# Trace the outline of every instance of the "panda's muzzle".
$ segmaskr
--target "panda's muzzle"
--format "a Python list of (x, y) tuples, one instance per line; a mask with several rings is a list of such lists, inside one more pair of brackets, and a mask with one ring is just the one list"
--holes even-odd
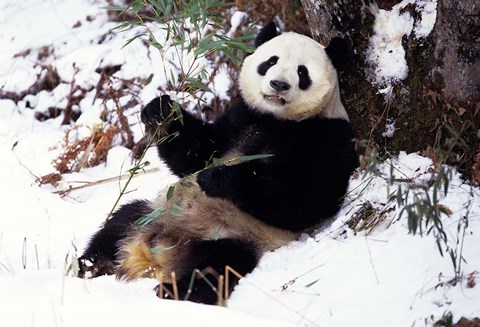
[(276, 80), (272, 80), (270, 81), (270, 85), (275, 91), (279, 92), (279, 93), (288, 91), (291, 88), (290, 84), (287, 83), (282, 81)]
[(288, 92), (288, 91), (291, 87), (291, 85), (286, 82), (278, 80), (271, 80), (269, 84), (272, 90), (272, 94), (264, 94), (264, 99), (271, 102), (282, 105), (286, 104), (288, 102), (279, 94), (284, 94)]
[(284, 98), (279, 95), (273, 94), (269, 94), (271, 95), (263, 95), (264, 99), (269, 101), (274, 102), (274, 103), (283, 105), (287, 103), (287, 102)]

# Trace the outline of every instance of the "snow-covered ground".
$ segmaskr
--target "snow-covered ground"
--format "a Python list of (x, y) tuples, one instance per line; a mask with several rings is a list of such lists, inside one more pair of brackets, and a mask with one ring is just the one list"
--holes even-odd
[[(446, 312), (451, 311), (455, 321), (462, 316), (471, 318), (480, 316), (480, 191), (465, 184), (454, 173), (447, 196), (442, 197), (441, 204), (452, 213), (443, 220), (451, 248), (460, 235), (463, 260), (461, 268), (464, 277), (455, 287), (447, 283), (453, 276), (453, 267), (448, 255), (440, 256), (434, 237), (408, 234), (406, 215), (398, 220), (400, 209), (387, 197), (393, 190), (383, 178), (370, 176), (353, 178), (347, 203), (331, 226), (312, 237), (304, 236), (301, 240), (264, 256), (256, 270), (240, 282), (226, 308), (157, 299), (152, 290), (157, 282), (148, 280), (126, 283), (109, 276), (88, 280), (77, 279), (66, 272), (70, 264), (108, 214), (125, 182), (118, 180), (73, 191), (61, 198), (55, 191), (125, 174), (133, 165), (129, 149), (117, 145), (109, 151), (107, 163), (66, 175), (57, 187), (37, 185), (36, 178), (54, 172), (51, 162), (63, 151), (65, 131), (72, 126), (61, 126), (61, 117), (39, 122), (34, 113), (45, 113), (50, 106), (65, 107), (72, 82), (89, 90), (78, 106), (81, 113), (74, 134), (78, 137), (88, 136), (95, 125), (101, 123), (102, 101), (93, 101), (100, 76), (95, 70), (100, 67), (123, 65), (114, 75), (120, 79), (146, 78), (163, 64), (158, 54), (138, 42), (121, 49), (131, 34), (109, 34), (103, 42), (99, 42), (115, 24), (109, 21), (100, 1), (76, 0), (4, 0), (0, 5), (0, 92), (23, 92), (42, 77), (48, 65), (56, 67), (61, 81), (52, 91), (44, 90), (35, 95), (28, 95), (19, 102), (0, 98), (0, 326), (75, 326), (108, 324), (114, 326), (150, 325), (249, 326), (429, 326)], [(145, 159), (151, 162), (148, 173), (142, 173), (132, 181), (122, 202), (135, 198), (151, 198), (175, 179), (150, 148)], [(428, 179), (432, 161), (414, 154), (402, 154), (392, 162), (399, 178), (420, 180)], [(373, 230), (355, 232), (344, 224), (367, 201), (385, 212), (385, 217)], [(157, 94), (157, 87), (165, 83), (165, 78), (158, 74), (139, 91), (138, 97), (144, 104)], [(137, 142), (143, 134), (138, 121), (140, 103), (126, 112)], [(463, 238), (457, 231), (457, 226), (466, 214), (469, 223)], [(50, 54), (45, 58), (38, 56), (43, 46), (50, 46)], [(385, 164), (381, 168), (387, 177), (391, 166)]]

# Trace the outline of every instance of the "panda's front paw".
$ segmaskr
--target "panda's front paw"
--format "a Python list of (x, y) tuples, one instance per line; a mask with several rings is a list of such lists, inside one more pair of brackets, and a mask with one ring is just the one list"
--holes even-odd
[(153, 131), (161, 129), (164, 130), (167, 126), (169, 121), (172, 116), (173, 101), (171, 99), (169, 95), (163, 95), (159, 98), (155, 98), (142, 110), (141, 115), (141, 119), (145, 126), (148, 131)]
[(110, 275), (114, 274), (115, 270), (115, 263), (111, 260), (99, 258), (96, 259), (92, 258), (88, 258), (83, 256), (78, 259), (78, 266), (79, 268), (78, 273), (78, 277), (83, 278), (92, 278), (105, 275)]
[(206, 194), (208, 196), (212, 197), (216, 197), (227, 198), (229, 193), (228, 192), (231, 188), (232, 175), (229, 169), (231, 167), (223, 166), (219, 166), (203, 170), (197, 176), (197, 181), (201, 188)]

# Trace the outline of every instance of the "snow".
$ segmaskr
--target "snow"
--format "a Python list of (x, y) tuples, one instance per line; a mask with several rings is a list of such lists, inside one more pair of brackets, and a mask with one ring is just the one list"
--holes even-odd
[(234, 37), (234, 35), (237, 30), (243, 21), (247, 19), (248, 15), (247, 13), (239, 11), (237, 11), (233, 13), (233, 14), (230, 21), (231, 23), (231, 27), (229, 31), (227, 32), (226, 36), (230, 37), (230, 38)]
[[(389, 186), (385, 177), (393, 173), (396, 178), (427, 184), (432, 175), (432, 161), (419, 155), (403, 153), (380, 166), (381, 176), (361, 175), (352, 178), (346, 204), (330, 226), (312, 236), (305, 235), (298, 241), (264, 256), (256, 269), (239, 283), (226, 308), (156, 299), (153, 289), (155, 281), (147, 279), (126, 283), (109, 276), (88, 280), (79, 279), (66, 272), (69, 266), (104, 220), (125, 182), (120, 179), (73, 191), (62, 197), (53, 192), (125, 174), (133, 165), (130, 150), (118, 145), (109, 150), (107, 163), (66, 175), (57, 187), (37, 185), (36, 178), (54, 171), (51, 163), (61, 152), (66, 130), (73, 127), (72, 136), (86, 137), (98, 122), (103, 108), (98, 101), (94, 102), (95, 88), (89, 91), (79, 106), (81, 116), (74, 126), (61, 126), (58, 118), (40, 122), (33, 117), (36, 111), (45, 111), (50, 105), (65, 106), (72, 81), (86, 88), (96, 86), (100, 77), (95, 68), (121, 64), (123, 68), (115, 74), (118, 78), (147, 77), (154, 71), (159, 73), (140, 90), (139, 99), (145, 103), (158, 94), (157, 88), (166, 84), (166, 77), (161, 75), (164, 65), (158, 52), (135, 42), (122, 49), (123, 44), (134, 32), (107, 35), (103, 44), (98, 43), (115, 24), (108, 21), (99, 1), (78, 0), (24, 1), (4, 0), (0, 6), (0, 86), (2, 91), (20, 92), (29, 89), (42, 71), (37, 59), (40, 47), (49, 46), (55, 55), (45, 58), (43, 63), (56, 66), (62, 82), (52, 90), (29, 95), (17, 104), (8, 99), (0, 99), (0, 277), (0, 326), (83, 326), (87, 324), (125, 326), (139, 325), (258, 326), (428, 326), (450, 310), (455, 319), (480, 316), (480, 287), (478, 283), (480, 264), (479, 236), (480, 232), (480, 191), (465, 184), (454, 172), (448, 193), (440, 202), (453, 213), (442, 220), (452, 247), (459, 236), (457, 226), (466, 215), (469, 223), (463, 242), (462, 280), (454, 287), (446, 282), (453, 277), (453, 268), (448, 256), (440, 257), (433, 234), (422, 236), (408, 234), (406, 217), (399, 218), (400, 208), (389, 197), (399, 184)], [(157, 157), (155, 149), (150, 149), (145, 156), (151, 166), (133, 179), (121, 203), (137, 198), (152, 198), (176, 179)], [(370, 232), (352, 230), (344, 224), (366, 200), (379, 210), (390, 209), (383, 220)], [(140, 104), (129, 110), (129, 119), (137, 141), (143, 134), (138, 119)], [(228, 79), (224, 70), (214, 80), (219, 96), (226, 97), (224, 84)], [(393, 21), (412, 29), (411, 19), (406, 16)], [(478, 285), (468, 288), (466, 278), (471, 274)], [(425, 1), (425, 11), (434, 12), (431, 2)], [(14, 56), (31, 48), (30, 55)], [(432, 24), (422, 19), (422, 30)], [(237, 14), (233, 22), (238, 22), (242, 16)], [(403, 64), (390, 62), (391, 66)], [(27, 100), (33, 108), (27, 108)]]
[[(464, 284), (453, 287), (448, 286), (435, 288), (442, 282), (446, 282), (453, 272), (446, 257), (442, 258), (438, 253), (433, 238), (408, 235), (405, 218), (397, 221), (399, 210), (367, 236), (363, 233), (355, 234), (343, 224), (359, 202), (343, 208), (333, 225), (315, 236), (280, 249), (265, 256), (260, 265), (237, 289), (233, 296), (234, 300), (249, 296), (250, 302), (232, 301), (231, 307), (255, 314), (270, 315), (273, 307), (276, 316), (287, 320), (293, 314), (271, 300), (279, 299), (303, 315), (296, 321), (311, 325), (342, 326), (412, 326), (425, 326), (423, 319), (428, 319), (431, 313), (437, 316), (450, 309), (455, 315), (478, 316), (480, 309), (478, 298), (480, 290), (466, 288)], [(461, 183), (456, 174), (451, 183), (455, 185), (442, 203), (456, 213), (445, 222), (453, 241), (458, 220), (466, 211), (465, 202), (468, 197), (469, 187)], [(471, 205), (470, 225), (469, 230), (474, 234), (465, 238), (464, 258), (468, 258), (464, 271), (469, 273), (478, 270), (479, 263), (478, 236), (479, 189), (475, 191), (475, 204)], [(404, 178), (417, 177), (431, 166), (431, 160), (415, 155), (402, 153), (394, 164)], [(374, 206), (388, 202), (387, 184), (382, 178), (374, 178), (361, 198), (372, 202)], [(366, 180), (351, 180), (350, 190), (357, 190), (349, 195), (355, 198), (360, 184)], [(269, 292), (258, 292), (249, 285), (260, 285)], [(282, 279), (272, 278), (280, 275), (286, 276)], [(283, 285), (288, 285), (287, 289), (282, 291)]]
[(387, 85), (396, 80), (402, 80), (408, 75), (408, 69), (405, 57), (405, 51), (401, 43), (404, 35), (409, 35), (413, 26), (413, 19), (408, 12), (400, 14), (401, 6), (405, 1), (393, 7), (391, 11), (384, 10), (380, 9), (376, 16), (374, 26), (374, 33), (370, 40), (370, 54), (367, 59), (375, 68), (374, 72), (375, 82), (381, 85)]
[(387, 122), (387, 123), (385, 126), (385, 132), (382, 133), (382, 136), (385, 137), (393, 138), (396, 129), (395, 126), (395, 120), (391, 119), (390, 118)]
[[(390, 93), (392, 83), (403, 80), (408, 76), (408, 68), (405, 57), (405, 51), (402, 44), (402, 39), (404, 36), (409, 37), (412, 32), (416, 38), (424, 38), (428, 36), (433, 29), (436, 18), (436, 14), (437, 0), (404, 0), (394, 6), (389, 10), (384, 10), (372, 6), (371, 10), (375, 16), (375, 21), (367, 55), (367, 61), (371, 65), (367, 69), (367, 74), (373, 84), (378, 85), (379, 89), (379, 93)], [(410, 5), (414, 5), (415, 11), (419, 13), (420, 18), (416, 21), (406, 9)]]
[(427, 1), (417, 1), (416, 4), (421, 13), (421, 17), (419, 21), (415, 24), (414, 31), (416, 37), (421, 38), (427, 37), (431, 32), (433, 30), (436, 19), (437, 0)]

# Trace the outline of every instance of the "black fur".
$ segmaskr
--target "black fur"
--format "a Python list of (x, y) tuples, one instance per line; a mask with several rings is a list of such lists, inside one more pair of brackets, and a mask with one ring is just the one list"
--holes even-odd
[(307, 67), (303, 65), (299, 65), (301, 66), (298, 66), (297, 72), (299, 76), (299, 88), (302, 90), (306, 90), (311, 86), (312, 82), (311, 78), (310, 77), (309, 72)]
[[(254, 269), (259, 259), (257, 253), (258, 252), (252, 244), (238, 239), (220, 239), (216, 240), (197, 240), (190, 243), (188, 257), (182, 261), (192, 272), (177, 280), (177, 286), (180, 300), (187, 300), (200, 303), (213, 304), (217, 303), (217, 291), (218, 275), (226, 276), (225, 267), (228, 266), (232, 268), (241, 275), (245, 275)], [(173, 286), (169, 284), (164, 284), (163, 298), (171, 298), (173, 293)], [(238, 280), (234, 274), (229, 273), (229, 294)], [(192, 273), (196, 268), (205, 278), (197, 273)], [(159, 287), (156, 294), (160, 294)]]
[(345, 71), (348, 69), (353, 59), (353, 48), (350, 40), (346, 38), (334, 37), (329, 44), (325, 49), (326, 52), (332, 62), (333, 66), (335, 67), (338, 72)]
[(270, 22), (262, 28), (256, 38), (254, 43), (255, 47), (258, 47), (277, 36), (278, 36), (277, 30), (276, 26), (274, 22)]
[[(352, 131), (349, 123), (343, 119), (311, 118), (299, 122), (279, 119), (270, 114), (262, 114), (250, 109), (243, 101), (230, 108), (213, 124), (176, 124), (169, 127), (168, 134), (179, 132), (181, 137), (157, 145), (160, 153), (172, 169), (176, 169), (180, 175), (188, 174), (192, 170), (180, 171), (180, 167), (203, 167), (214, 152), (218, 158), (235, 148), (246, 156), (264, 154), (272, 154), (269, 158), (253, 160), (232, 166), (219, 166), (200, 171), (197, 177), (199, 184), (208, 196), (228, 199), (246, 212), (271, 225), (294, 231), (299, 231), (312, 226), (323, 219), (333, 216), (338, 211), (347, 188), (350, 175), (356, 166)], [(170, 157), (164, 147), (171, 147), (172, 143), (184, 153), (195, 153), (195, 155), (181, 156), (174, 152)], [(198, 144), (209, 144), (209, 150), (202, 153), (197, 150)]]
[(279, 57), (277, 56), (273, 56), (269, 58), (269, 59), (262, 63), (257, 67), (257, 71), (260, 76), (265, 76), (268, 70), (275, 65), (278, 61)]
[(115, 266), (117, 262), (118, 242), (123, 239), (131, 226), (136, 220), (149, 213), (154, 210), (150, 206), (148, 201), (142, 200), (137, 200), (124, 205), (114, 212), (111, 218), (106, 223), (91, 239), (83, 254), (79, 259), (80, 270), (79, 271), (79, 277), (86, 277), (87, 272), (93, 277), (97, 276), (114, 274)]
[[(169, 131), (172, 136), (168, 142), (164, 142), (158, 149), (159, 156), (166, 162), (174, 174), (181, 177), (191, 174), (203, 169), (216, 149), (220, 147), (225, 147), (224, 140), (213, 137), (217, 133), (214, 126), (206, 123), (186, 111), (182, 110), (182, 120), (176, 119), (171, 122), (169, 127)], [(160, 98), (156, 98), (149, 103), (142, 111), (141, 116), (142, 121), (145, 125), (147, 130), (151, 135), (155, 133), (159, 123), (163, 121), (162, 117), (170, 117), (172, 114), (172, 102), (168, 95), (164, 95)], [(172, 135), (176, 131), (182, 131), (176, 136)]]

